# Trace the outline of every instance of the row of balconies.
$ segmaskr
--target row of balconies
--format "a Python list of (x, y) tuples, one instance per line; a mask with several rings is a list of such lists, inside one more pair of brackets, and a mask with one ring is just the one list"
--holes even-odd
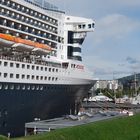
[(31, 16), (38, 18), (43, 21), (45, 21), (57, 26), (58, 25), (58, 21), (57, 20), (50, 17), (34, 10), (30, 9), (29, 8), (14, 2), (10, 0), (0, 0), (0, 4), (4, 5), (11, 8), (24, 13)]
[(0, 8), (0, 14), (4, 16), (6, 16), (13, 19), (26, 23), (39, 28), (49, 31), (53, 33), (57, 34), (57, 28), (55, 27), (53, 27), (49, 25), (42, 23), (36, 20), (34, 20), (30, 18), (24, 16), (10, 11), (2, 8), (1, 10)]
[(28, 33), (41, 37), (49, 39), (54, 41), (58, 41), (58, 37), (56, 35), (52, 35), (52, 34), (41, 31), (37, 29), (26, 26), (12, 21), (1, 18), (0, 19), (0, 25), (1, 25), (12, 28), (18, 30)]

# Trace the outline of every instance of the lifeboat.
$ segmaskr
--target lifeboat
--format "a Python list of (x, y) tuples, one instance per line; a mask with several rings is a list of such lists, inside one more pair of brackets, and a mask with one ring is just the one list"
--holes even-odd
[(50, 51), (40, 48), (34, 48), (32, 51), (38, 54), (44, 55), (49, 53)]
[(29, 51), (33, 51), (39, 53), (44, 54), (48, 53), (47, 54), (51, 51), (52, 51), (51, 47), (47, 45), (41, 43), (35, 42), (28, 40), (22, 39), (18, 37), (16, 37), (9, 35), (0, 33), (0, 44), (3, 46), (8, 47), (12, 47), (18, 49), (16, 50), (21, 50), (25, 51), (23, 50)]
[(38, 43), (36, 41), (35, 46), (36, 48), (40, 48), (46, 50), (51, 51), (51, 47), (48, 46), (44, 44)]
[(18, 49), (16, 50), (23, 50), (24, 52), (24, 50), (28, 51), (32, 51), (34, 49), (34, 45), (35, 43), (33, 41), (21, 39), (22, 38), (15, 38), (14, 42), (15, 40), (15, 44), (11, 47)]
[(27, 51), (31, 51), (35, 48), (32, 46), (30, 46), (25, 44), (19, 43), (14, 43), (16, 44), (12, 45), (12, 47), (17, 49), (18, 50), (25, 51), (23, 50)]
[(6, 46), (7, 47), (11, 47), (14, 43), (14, 37), (10, 35), (2, 34), (0, 34), (0, 46), (2, 47)]

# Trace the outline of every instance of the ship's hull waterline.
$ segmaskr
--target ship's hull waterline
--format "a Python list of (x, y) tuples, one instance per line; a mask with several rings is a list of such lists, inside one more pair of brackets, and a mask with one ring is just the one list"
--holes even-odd
[[(52, 118), (56, 117), (60, 117), (60, 116), (75, 112), (75, 108), (77, 108), (80, 101), (83, 97), (87, 95), (87, 91), (89, 90), (92, 85), (45, 85), (25, 84), (1, 83), (0, 98), (0, 112), (1, 117), (0, 121), (1, 121), (0, 133), (5, 135), (9, 132), (12, 136), (19, 136), (24, 135), (24, 126), (26, 122), (34, 121), (35, 118), (44, 119)], [(15, 88), (11, 89), (10, 88), (11, 84)], [(42, 87), (39, 90), (38, 87)], [(6, 88), (7, 85), (7, 90)]]

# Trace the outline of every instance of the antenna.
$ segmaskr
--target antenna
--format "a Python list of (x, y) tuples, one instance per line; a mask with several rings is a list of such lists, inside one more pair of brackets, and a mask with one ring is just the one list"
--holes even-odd
[(134, 73), (134, 84), (135, 94), (137, 97), (137, 92), (136, 87), (137, 89), (136, 80), (136, 73)]

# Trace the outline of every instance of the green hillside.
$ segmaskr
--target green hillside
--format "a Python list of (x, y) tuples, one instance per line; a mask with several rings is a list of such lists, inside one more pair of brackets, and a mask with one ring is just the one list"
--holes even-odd
[(140, 114), (139, 114), (132, 117), (126, 117), (120, 118), (104, 121), (93, 123), (81, 126), (77, 126), (75, 127), (69, 128), (53, 131), (49, 133), (38, 135), (26, 137), (19, 138), (13, 139), (11, 140), (140, 140)]

